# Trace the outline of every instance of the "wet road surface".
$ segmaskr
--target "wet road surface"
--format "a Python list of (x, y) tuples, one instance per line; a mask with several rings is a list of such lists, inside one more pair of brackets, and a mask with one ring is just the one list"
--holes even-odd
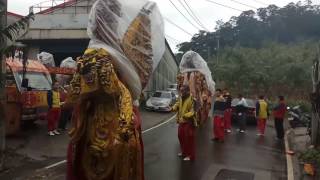
[[(261, 138), (257, 137), (255, 127), (248, 127), (246, 134), (238, 134), (234, 128), (232, 133), (227, 135), (224, 144), (211, 142), (212, 134), (212, 128), (210, 120), (202, 127), (197, 130), (197, 137), (196, 160), (193, 162), (185, 162), (176, 155), (180, 150), (177, 135), (177, 126), (174, 119), (143, 134), (145, 149), (145, 174), (146, 180), (282, 180), (286, 179), (286, 162), (283, 143), (274, 140), (274, 129), (268, 126), (265, 137)], [(58, 180), (65, 179), (66, 165), (61, 163), (61, 165), (45, 170), (30, 171), (31, 178), (20, 178), (16, 176), (15, 180), (26, 179), (35, 179)], [(156, 114), (150, 113), (148, 119), (143, 119), (146, 121), (151, 118), (156, 118)], [(7, 175), (0, 178), (8, 179)], [(167, 114), (167, 120), (172, 115)]]
[[(279, 142), (274, 139), (274, 129), (268, 127), (265, 138), (256, 136), (256, 131), (255, 127), (248, 127), (248, 131), (244, 134), (238, 134), (234, 128), (232, 133), (227, 135), (223, 144), (210, 141), (212, 140), (211, 122), (208, 121), (205, 126), (197, 130), (197, 138), (196, 160), (193, 162), (185, 162), (176, 155), (180, 151), (177, 135), (177, 126), (173, 120), (171, 122), (150, 132), (144, 134), (145, 154), (145, 175), (147, 180), (221, 180), (215, 177), (219, 174), (224, 179), (229, 176), (229, 180), (250, 180), (252, 176), (254, 180), (282, 180), (286, 179), (286, 162), (283, 143)], [(222, 175), (227, 171), (236, 171), (234, 176), (231, 175), (227, 176)], [(243, 173), (249, 176), (242, 176)]]

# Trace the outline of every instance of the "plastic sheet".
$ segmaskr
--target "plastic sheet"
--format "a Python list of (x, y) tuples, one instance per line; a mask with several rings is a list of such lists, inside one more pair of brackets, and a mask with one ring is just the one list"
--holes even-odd
[(37, 57), (38, 61), (39, 61), (44, 65), (48, 67), (55, 67), (55, 63), (53, 55), (49, 53), (45, 52), (41, 52), (41, 53), (37, 55)]
[(121, 77), (119, 78), (126, 84), (135, 100), (139, 97), (142, 90), (148, 82), (153, 71), (157, 66), (161, 59), (165, 50), (164, 33), (164, 23), (156, 3), (145, 0), (137, 0), (133, 1), (123, 0), (97, 0), (93, 6), (89, 17), (89, 21), (87, 31), (91, 40), (88, 48), (103, 48), (111, 54), (115, 60), (114, 65)]
[(72, 59), (74, 58), (71, 57), (69, 57), (65, 59), (60, 63), (60, 67), (63, 68), (69, 68), (76, 69), (77, 65), (76, 61)]
[[(60, 63), (60, 67), (63, 68), (70, 68), (75, 69), (77, 68), (77, 64), (76, 61), (74, 61), (72, 57), (69, 57), (65, 59)], [(58, 74), (57, 73), (56, 78), (60, 85), (64, 86), (65, 85), (69, 84), (69, 82), (72, 78), (72, 76), (70, 75), (64, 75)]]
[(206, 81), (208, 88), (211, 92), (213, 94), (215, 90), (215, 82), (213, 81), (211, 72), (205, 60), (197, 53), (193, 51), (187, 51), (183, 56), (179, 66), (180, 70), (181, 73), (194, 72), (199, 72), (203, 75), (205, 76)]

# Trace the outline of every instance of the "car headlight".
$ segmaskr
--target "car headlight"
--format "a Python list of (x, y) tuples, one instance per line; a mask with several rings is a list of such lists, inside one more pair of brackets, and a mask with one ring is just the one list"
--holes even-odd
[(151, 107), (152, 105), (150, 100), (149, 99), (146, 103), (146, 106)]

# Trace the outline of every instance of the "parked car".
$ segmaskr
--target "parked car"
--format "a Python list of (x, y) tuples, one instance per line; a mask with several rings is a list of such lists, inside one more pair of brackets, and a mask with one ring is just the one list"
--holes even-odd
[(158, 111), (168, 112), (170, 111), (170, 107), (173, 105), (176, 100), (175, 94), (173, 92), (169, 91), (157, 91), (147, 100), (145, 108), (149, 110), (153, 110)]
[(175, 94), (175, 98), (178, 99), (179, 96), (177, 88), (177, 84), (170, 84), (168, 88), (167, 87), (167, 91), (170, 91), (174, 93)]
[[(256, 115), (256, 101), (252, 99), (246, 99), (246, 101), (248, 105), (248, 110), (246, 115), (247, 119), (247, 123), (250, 124), (257, 124)], [(231, 104), (232, 108), (232, 121), (236, 121), (236, 116), (237, 118), (235, 108), (239, 101), (239, 100), (240, 99), (236, 98), (234, 99), (233, 99)]]
[(166, 89), (169, 91), (177, 91), (177, 84), (170, 84), (168, 88)]

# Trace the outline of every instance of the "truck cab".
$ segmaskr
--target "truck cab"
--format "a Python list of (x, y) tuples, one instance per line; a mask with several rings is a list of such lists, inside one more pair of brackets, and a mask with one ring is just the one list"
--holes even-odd
[(52, 80), (50, 74), (48, 70), (44, 65), (37, 61), (33, 60), (28, 60), (27, 63), (24, 78), (23, 75), (23, 67), (22, 60), (10, 58), (6, 60), (6, 81), (5, 85), (6, 95), (5, 109), (6, 119), (6, 135), (13, 135), (19, 131), (22, 123), (31, 122), (41, 119), (45, 118), (48, 109), (47, 104), (47, 91), (51, 90), (52, 84)]

